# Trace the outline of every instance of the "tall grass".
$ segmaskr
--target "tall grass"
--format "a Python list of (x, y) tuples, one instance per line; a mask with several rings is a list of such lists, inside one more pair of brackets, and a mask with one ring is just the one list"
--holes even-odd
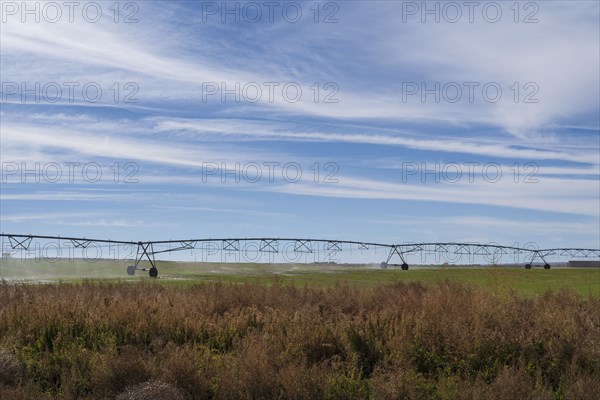
[(426, 287), (416, 283), (400, 283), (368, 289), (346, 287), (318, 288), (282, 286), (208, 284), (182, 288), (150, 284), (87, 283), (79, 285), (0, 285), (0, 399), (149, 399), (351, 399), (596, 399), (600, 389), (600, 300), (584, 299), (568, 292), (549, 292), (534, 298), (485, 290), (449, 282)]

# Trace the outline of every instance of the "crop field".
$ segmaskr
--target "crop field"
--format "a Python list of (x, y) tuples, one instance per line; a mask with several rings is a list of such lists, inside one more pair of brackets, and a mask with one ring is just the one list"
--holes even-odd
[[(403, 271), (350, 266), (284, 265), (255, 265), (163, 263), (159, 280), (145, 276), (126, 277), (123, 263), (95, 264), (105, 279), (82, 280), (84, 265), (35, 263), (5, 262), (1, 265), (4, 282), (0, 284), (0, 399), (346, 399), (595, 399), (600, 390), (600, 270), (592, 269), (441, 268), (419, 268)], [(34, 271), (42, 284), (24, 284), (19, 281), (35, 282)], [(53, 280), (52, 271), (66, 280)]]
[[(541, 294), (548, 290), (570, 290), (584, 297), (600, 297), (600, 269), (554, 267), (548, 271), (538, 267), (528, 271), (521, 266), (480, 266), (476, 267), (460, 266), (413, 266), (407, 272), (393, 266), (386, 270), (380, 269), (378, 265), (316, 264), (274, 264), (178, 262), (160, 261), (158, 284), (190, 285), (205, 282), (251, 283), (322, 286), (347, 285), (355, 287), (372, 288), (382, 284), (401, 282), (417, 282), (427, 285), (448, 281), (480, 286), (496, 291), (508, 292), (513, 291), (525, 295)], [(126, 276), (127, 262), (106, 260), (95, 262), (79, 260), (60, 261), (4, 259), (0, 263), (0, 280), (23, 282), (79, 282), (86, 279), (96, 279), (139, 282), (150, 280), (146, 272), (138, 271), (134, 277)]]

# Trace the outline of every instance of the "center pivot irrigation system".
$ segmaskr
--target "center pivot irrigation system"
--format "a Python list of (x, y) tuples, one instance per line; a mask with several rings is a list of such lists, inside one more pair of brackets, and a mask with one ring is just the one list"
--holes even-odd
[[(148, 272), (150, 277), (157, 278), (158, 272), (156, 254), (196, 249), (199, 244), (211, 243), (223, 252), (238, 252), (242, 250), (241, 243), (251, 243), (258, 253), (269, 253), (278, 254), (284, 246), (296, 253), (314, 253), (321, 245), (323, 251), (330, 254), (353, 249), (361, 250), (380, 249), (387, 251), (387, 259), (380, 264), (381, 268), (392, 266), (400, 266), (402, 270), (408, 270), (407, 255), (421, 253), (449, 254), (497, 258), (507, 254), (522, 255), (528, 260), (525, 269), (530, 269), (536, 259), (542, 260), (545, 269), (549, 269), (550, 265), (547, 260), (552, 256), (559, 256), (575, 258), (600, 258), (600, 249), (567, 248), (540, 249), (492, 244), (445, 242), (390, 244), (340, 240), (286, 238), (229, 238), (219, 239), (215, 238), (203, 239), (152, 241), (140, 242), (55, 236), (12, 234), (1, 233), (0, 237), (6, 238), (11, 249), (28, 251), (35, 240), (51, 240), (59, 242), (69, 242), (75, 248), (85, 249), (92, 244), (101, 244), (124, 245), (137, 247), (134, 264), (127, 267), (127, 275), (134, 275), (137, 270)], [(389, 264), (395, 255), (401, 260), (402, 264)], [(140, 263), (146, 259), (149, 263), (151, 268), (141, 268)], [(163, 250), (154, 250), (155, 246), (169, 246)]]

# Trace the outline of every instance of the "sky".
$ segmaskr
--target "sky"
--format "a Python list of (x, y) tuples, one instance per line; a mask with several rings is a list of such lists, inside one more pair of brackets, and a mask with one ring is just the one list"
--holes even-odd
[(598, 1), (475, 2), (328, 1), (224, 2), (176, 1), (19, 2), (1, 1), (0, 49), (1, 93), (0, 129), (1, 161), (0, 223), (2, 232), (128, 240), (153, 240), (230, 237), (300, 237), (392, 243), (461, 241), (515, 245), (535, 242), (541, 248), (564, 247), (600, 248), (600, 7)]

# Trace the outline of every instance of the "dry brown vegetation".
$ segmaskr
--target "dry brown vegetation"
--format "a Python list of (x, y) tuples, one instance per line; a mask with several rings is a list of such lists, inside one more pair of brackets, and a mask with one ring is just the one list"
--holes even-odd
[(582, 298), (567, 292), (551, 292), (535, 297), (523, 297), (516, 294), (496, 293), (450, 282), (428, 287), (415, 283), (399, 283), (366, 290), (341, 286), (329, 288), (301, 288), (279, 285), (208, 284), (182, 288), (150, 284), (85, 283), (78, 285), (0, 285), (0, 399), (9, 399), (225, 399), (531, 399), (596, 399), (600, 389), (600, 300)]

